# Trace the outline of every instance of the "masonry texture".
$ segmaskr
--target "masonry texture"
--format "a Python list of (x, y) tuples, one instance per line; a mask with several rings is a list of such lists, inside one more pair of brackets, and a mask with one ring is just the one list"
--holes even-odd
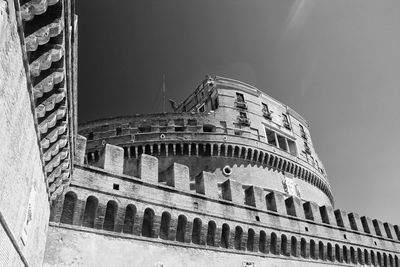
[(334, 208), (334, 200), (325, 169), (313, 146), (309, 127), (306, 121), (292, 109), (251, 86), (235, 80), (219, 77), (207, 77), (188, 98), (174, 107), (175, 113), (169, 113), (129, 116), (88, 122), (80, 126), (75, 156), (75, 169), (69, 189), (53, 202), (44, 265), (49, 266), (71, 265), (84, 266), (225, 266), (303, 266), (342, 265), (399, 266), (400, 234), (398, 226)]
[(74, 14), (74, 2), (69, 0), (0, 0), (0, 135), (2, 139), (0, 150), (0, 266), (258, 266), (399, 266), (400, 244), (400, 227), (374, 218), (335, 208), (334, 197), (325, 168), (313, 145), (310, 128), (306, 120), (289, 107), (250, 85), (229, 78), (207, 76), (185, 100), (178, 104), (172, 103), (172, 113), (146, 114), (98, 120), (82, 124), (78, 129), (76, 121), (77, 18)]

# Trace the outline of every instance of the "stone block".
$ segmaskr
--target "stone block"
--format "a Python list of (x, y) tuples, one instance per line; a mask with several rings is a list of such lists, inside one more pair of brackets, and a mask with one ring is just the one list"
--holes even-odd
[(333, 208), (331, 206), (327, 206), (325, 205), (320, 207), (320, 212), (321, 218), (323, 223), (332, 224), (334, 224), (336, 221), (335, 214), (334, 216)]
[(305, 217), (304, 211), (301, 200), (299, 198), (292, 196), (291, 196), (285, 200), (286, 211), (288, 215), (299, 217), (304, 219)]
[(190, 189), (190, 184), (189, 169), (187, 166), (176, 163), (174, 163), (167, 169), (166, 174), (166, 182), (168, 186), (171, 186), (176, 188), (176, 189), (189, 191)]
[(79, 135), (77, 135), (75, 141), (75, 163), (80, 164), (84, 164), (86, 151), (86, 143), (87, 139), (83, 136)]
[(319, 207), (317, 203), (308, 201), (310, 202), (305, 202), (303, 205), (305, 216), (306, 219), (312, 220), (318, 223), (322, 223), (322, 220)]
[(106, 170), (114, 173), (121, 174), (123, 173), (124, 151), (123, 148), (116, 146), (108, 144), (106, 144), (100, 154), (99, 165), (102, 168)]
[(245, 204), (248, 205), (256, 207), (260, 209), (266, 208), (265, 207), (264, 192), (262, 188), (255, 186), (249, 186), (245, 191)]
[(337, 226), (342, 227), (347, 229), (351, 229), (350, 223), (347, 214), (348, 213), (339, 209), (335, 210), (334, 212), (336, 220)]
[(381, 221), (374, 219), (372, 222), (374, 227), (375, 233), (378, 236), (384, 236), (383, 234), (384, 226), (383, 228), (383, 223)]
[(243, 195), (243, 191), (242, 184), (236, 181), (229, 179), (226, 180), (226, 181), (221, 184), (222, 193), (222, 197), (224, 200), (228, 200), (236, 203), (243, 204), (244, 199)]
[(357, 213), (349, 213), (348, 216), (349, 221), (350, 225), (350, 227), (352, 230), (361, 231), (363, 230), (363, 228), (360, 217)]
[(202, 171), (199, 175), (195, 177), (196, 188), (196, 192), (200, 194), (202, 194), (212, 198), (218, 198), (218, 191), (217, 182), (215, 174)]
[(366, 233), (370, 234), (374, 233), (372, 232), (373, 226), (372, 221), (369, 217), (363, 216), (361, 218), (361, 222), (363, 227), (363, 231)]
[(286, 214), (286, 207), (284, 199), (284, 194), (274, 191), (269, 193), (266, 196), (266, 202), (267, 208), (268, 210), (278, 212), (282, 214)]
[(139, 178), (145, 181), (151, 182), (154, 183), (158, 183), (158, 159), (155, 157), (145, 154), (141, 154), (139, 158), (138, 167), (138, 174)]
[(390, 239), (394, 239), (395, 235), (395, 231), (393, 225), (389, 223), (386, 222), (384, 223), (383, 224), (385, 231), (386, 237)]

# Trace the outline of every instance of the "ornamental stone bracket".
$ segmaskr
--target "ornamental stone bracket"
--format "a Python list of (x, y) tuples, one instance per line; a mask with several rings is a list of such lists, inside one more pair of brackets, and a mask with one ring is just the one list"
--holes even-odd
[(61, 194), (69, 184), (73, 169), (74, 148), (77, 124), (77, 20), (74, 10), (74, 0), (15, 0), (19, 31), (27, 80), (31, 98), (32, 110), (34, 114), (39, 146), (41, 150), (43, 167), (50, 202)]

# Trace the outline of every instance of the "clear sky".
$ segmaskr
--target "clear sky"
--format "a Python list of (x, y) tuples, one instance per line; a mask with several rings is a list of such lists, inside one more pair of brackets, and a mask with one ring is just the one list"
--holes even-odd
[(400, 141), (400, 0), (337, 0), (331, 1), (309, 0), (147, 0), (111, 1), (107, 0), (85, 1), (76, 1), (79, 21), (79, 121), (129, 114), (157, 112), (162, 111), (162, 74), (166, 75), (167, 97), (180, 101), (193, 91), (207, 74), (233, 78), (251, 84), (293, 108), (311, 124), (311, 134), (315, 147), (327, 170), (336, 202), (336, 207), (400, 225), (399, 191), (400, 187)]

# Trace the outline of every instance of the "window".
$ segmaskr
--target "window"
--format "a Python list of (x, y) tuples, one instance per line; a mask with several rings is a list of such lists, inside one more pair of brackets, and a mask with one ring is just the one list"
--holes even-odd
[(289, 147), (289, 151), (291, 154), (296, 156), (297, 154), (297, 150), (295, 142), (291, 140), (287, 139), (288, 147)]
[(300, 128), (301, 135), (304, 139), (308, 139), (307, 138), (304, 128), (301, 124), (299, 124)]
[(287, 115), (282, 113), (283, 120), (283, 124), (285, 128), (290, 129), (290, 126)]
[(63, 223), (72, 224), (73, 222), (73, 218), (75, 206), (77, 198), (76, 194), (72, 192), (69, 192), (65, 195), (64, 200), (63, 207), (60, 222)]
[(104, 218), (103, 229), (106, 230), (110, 231), (114, 231), (115, 223), (116, 216), (118, 207), (116, 202), (114, 201), (108, 201), (106, 208), (105, 216)]
[(122, 128), (118, 127), (116, 129), (116, 134), (117, 136), (122, 134)]
[(262, 108), (263, 106), (262, 110), (263, 114), (264, 117), (270, 120), (272, 119), (271, 112), (270, 112), (267, 104), (263, 103), (262, 104)]
[(263, 103), (262, 104), (262, 108), (263, 106), (262, 111), (265, 113), (269, 113), (269, 109), (267, 104)]
[(199, 112), (201, 113), (205, 111), (205, 105), (203, 104), (198, 108), (198, 112)]
[(204, 124), (203, 127), (203, 132), (216, 132), (216, 126), (215, 126), (211, 124)]
[(280, 135), (277, 135), (277, 136), (279, 147), (280, 148), (283, 150), (287, 151), (286, 138)]
[(240, 93), (236, 93), (236, 98), (237, 102), (244, 102), (244, 95)]
[(265, 128), (267, 140), (268, 144), (275, 146), (277, 146), (276, 140), (275, 137), (275, 132), (272, 131), (266, 128)]
[(240, 112), (240, 118), (247, 119), (247, 114), (244, 112)]
[(311, 154), (311, 152), (310, 147), (309, 147), (307, 142), (304, 142), (305, 153), (308, 154), (312, 155)]
[(114, 182), (113, 187), (114, 190), (119, 190), (119, 184), (115, 184)]
[(93, 140), (94, 138), (94, 134), (92, 131), (90, 134), (89, 132), (88, 139), (89, 140)]
[(151, 132), (151, 126), (143, 125), (141, 126), (139, 126), (138, 129), (140, 133)]
[(219, 102), (218, 97), (215, 97), (215, 99), (213, 101), (212, 109), (214, 110), (218, 109), (219, 105)]
[(144, 213), (142, 227), (142, 236), (147, 237), (154, 237), (153, 234), (154, 215), (154, 211), (152, 209), (148, 208), (147, 208)]

